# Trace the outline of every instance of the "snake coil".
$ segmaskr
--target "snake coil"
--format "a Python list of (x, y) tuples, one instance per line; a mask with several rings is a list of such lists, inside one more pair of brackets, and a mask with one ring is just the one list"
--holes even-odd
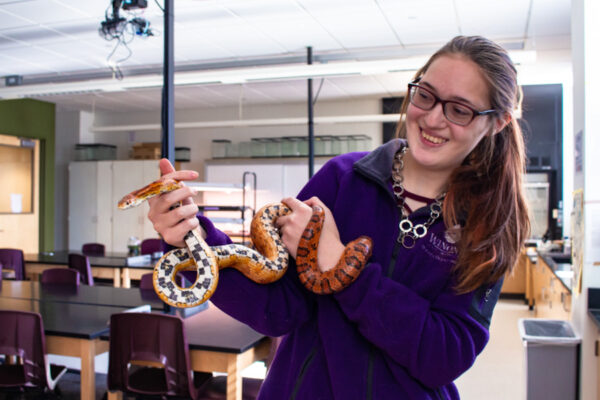
[[(255, 282), (262, 284), (268, 284), (281, 278), (288, 267), (289, 255), (284, 246), (275, 223), (278, 217), (292, 213), (288, 206), (282, 203), (267, 205), (260, 209), (252, 219), (250, 235), (255, 249), (238, 244), (210, 246), (204, 241), (198, 229), (191, 230), (183, 237), (187, 247), (172, 250), (163, 255), (154, 267), (153, 282), (156, 293), (165, 303), (177, 307), (192, 307), (207, 301), (216, 290), (219, 269), (233, 267)], [(318, 206), (313, 208), (313, 214), (300, 240), (296, 259), (298, 275), (303, 286), (317, 294), (328, 294), (338, 292), (352, 283), (359, 275), (371, 255), (372, 245), (370, 237), (362, 236), (346, 245), (342, 256), (334, 268), (325, 272), (320, 272), (317, 266), (317, 249), (324, 219), (324, 211)], [(183, 187), (182, 183), (172, 179), (162, 178), (123, 197), (117, 206), (121, 209), (135, 207), (151, 197)], [(174, 280), (179, 271), (197, 271), (196, 279), (189, 288), (180, 287)]]

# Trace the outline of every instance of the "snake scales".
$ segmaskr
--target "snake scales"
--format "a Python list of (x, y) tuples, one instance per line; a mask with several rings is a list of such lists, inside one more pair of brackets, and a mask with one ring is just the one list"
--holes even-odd
[[(265, 284), (273, 282), (281, 278), (288, 267), (289, 257), (275, 224), (275, 219), (292, 212), (284, 203), (266, 205), (256, 213), (251, 222), (251, 237), (255, 249), (238, 244), (210, 246), (204, 241), (198, 229), (191, 230), (183, 237), (187, 247), (175, 249), (164, 254), (154, 267), (153, 282), (156, 293), (166, 303), (176, 307), (192, 307), (207, 301), (215, 291), (218, 282), (219, 270), (228, 267), (233, 267), (255, 282)], [(335, 268), (323, 273), (317, 268), (317, 249), (324, 219), (324, 211), (318, 206), (313, 208), (313, 214), (303, 233), (298, 246), (296, 261), (299, 279), (306, 288), (318, 294), (329, 294), (337, 292), (351, 284), (360, 274), (371, 254), (372, 246), (370, 238), (362, 236), (347, 245)], [(117, 206), (122, 209), (138, 206), (144, 201), (154, 196), (181, 188), (184, 184), (172, 179), (162, 178), (123, 197)], [(175, 283), (177, 272), (186, 270), (197, 271), (196, 281), (189, 287), (183, 288)]]

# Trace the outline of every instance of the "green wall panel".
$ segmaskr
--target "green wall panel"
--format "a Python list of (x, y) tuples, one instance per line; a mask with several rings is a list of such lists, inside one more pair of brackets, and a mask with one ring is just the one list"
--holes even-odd
[(19, 99), (17, 100), (0, 100), (0, 134), (36, 139), (40, 140), (40, 192), (39, 251), (54, 251), (54, 182), (55, 160), (55, 104), (31, 99)]

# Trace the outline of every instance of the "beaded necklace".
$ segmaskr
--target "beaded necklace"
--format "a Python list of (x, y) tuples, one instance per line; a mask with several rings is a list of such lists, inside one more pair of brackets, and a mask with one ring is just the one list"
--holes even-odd
[(392, 169), (393, 192), (396, 198), (401, 215), (401, 219), (399, 223), (400, 232), (397, 241), (402, 244), (405, 248), (409, 249), (414, 247), (417, 240), (423, 237), (427, 234), (428, 228), (440, 217), (442, 210), (442, 204), (445, 192), (433, 200), (429, 206), (429, 218), (425, 223), (414, 225), (405, 211), (405, 197), (407, 193), (403, 186), (403, 179), (402, 170), (404, 166), (403, 157), (409, 148), (405, 146), (395, 154)]

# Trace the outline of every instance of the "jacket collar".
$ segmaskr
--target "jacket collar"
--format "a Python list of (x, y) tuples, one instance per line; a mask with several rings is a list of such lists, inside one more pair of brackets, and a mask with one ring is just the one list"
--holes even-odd
[[(373, 181), (383, 188), (385, 192), (389, 194), (390, 198), (395, 202), (395, 198), (388, 184), (391, 178), (393, 160), (397, 151), (408, 145), (405, 139), (394, 139), (385, 143), (354, 163), (353, 168), (358, 173)], [(416, 217), (425, 217), (429, 215), (429, 207), (424, 206), (410, 214)], [(442, 221), (442, 217), (438, 221)]]
[(387, 182), (390, 180), (391, 176), (393, 160), (396, 153), (401, 148), (406, 146), (406, 141), (403, 139), (394, 139), (387, 142), (381, 146), (369, 153), (364, 157), (355, 162), (353, 167), (355, 171), (373, 180), (387, 188)]

